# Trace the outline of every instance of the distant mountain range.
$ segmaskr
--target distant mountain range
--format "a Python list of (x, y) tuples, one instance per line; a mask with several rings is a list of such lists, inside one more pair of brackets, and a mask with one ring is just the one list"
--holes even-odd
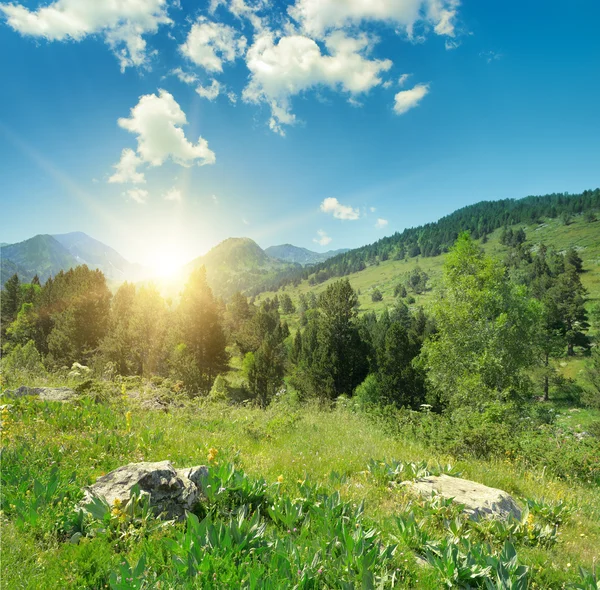
[(97, 268), (103, 272), (108, 279), (113, 281), (136, 280), (143, 275), (143, 267), (129, 262), (112, 248), (82, 232), (55, 235), (41, 234), (19, 243), (0, 246), (0, 281), (2, 285), (15, 273), (25, 282), (31, 281), (36, 274), (42, 283), (62, 270), (67, 270), (86, 263), (91, 268)]
[[(0, 245), (0, 281), (2, 285), (15, 273), (25, 282), (31, 281), (36, 274), (42, 282), (62, 271), (84, 264), (91, 268), (99, 268), (111, 282), (137, 281), (149, 278), (149, 272), (140, 265), (131, 263), (114, 249), (82, 232), (52, 235), (41, 234), (19, 243)], [(332, 251), (322, 254), (288, 244), (263, 249), (250, 238), (229, 238), (216, 246), (203, 256), (196, 258), (183, 268), (182, 277), (186, 277), (191, 270), (202, 265), (206, 266), (209, 282), (217, 294), (227, 296), (238, 290), (244, 290), (263, 283), (276, 275), (297, 269), (304, 265), (318, 263), (346, 250)]]
[(265, 253), (274, 258), (292, 263), (297, 263), (302, 265), (317, 264), (339, 254), (345, 253), (349, 249), (341, 249), (328, 251), (324, 253), (319, 253), (303, 248), (294, 246), (290, 244), (282, 244), (284, 245), (272, 246), (265, 249)]

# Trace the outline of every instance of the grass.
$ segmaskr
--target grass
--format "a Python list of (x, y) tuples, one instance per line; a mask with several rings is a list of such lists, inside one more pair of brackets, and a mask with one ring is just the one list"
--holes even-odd
[[(110, 576), (125, 563), (133, 567), (144, 553), (148, 555), (148, 571), (176, 576), (165, 543), (172, 538), (183, 548), (189, 524), (157, 529), (134, 527), (103, 535), (88, 534), (77, 544), (70, 543), (66, 533), (83, 486), (91, 484), (98, 476), (128, 462), (169, 460), (177, 467), (205, 464), (210, 447), (218, 448), (221, 465), (231, 460), (253, 483), (264, 477), (272, 502), (287, 498), (293, 503), (306, 492), (298, 481), (322, 486), (328, 495), (337, 493), (352, 511), (364, 500), (364, 515), (355, 518), (358, 530), (375, 529), (381, 546), (398, 546), (383, 573), (398, 572), (396, 587), (441, 588), (445, 579), (439, 568), (419, 566), (415, 558), (425, 554), (424, 547), (411, 548), (411, 541), (400, 536), (396, 518), (416, 510), (436, 547), (446, 539), (448, 522), (426, 502), (416, 502), (399, 487), (390, 487), (366, 468), (371, 460), (425, 461), (430, 465), (453, 463), (463, 477), (508, 491), (522, 502), (527, 499), (568, 506), (571, 516), (559, 527), (557, 540), (548, 546), (515, 540), (519, 561), (530, 568), (529, 577), (531, 588), (561, 588), (578, 579), (578, 567), (593, 569), (600, 545), (600, 489), (585, 483), (554, 478), (542, 468), (530, 470), (511, 460), (458, 460), (427, 448), (418, 440), (389, 434), (385, 424), (340, 407), (335, 409), (279, 403), (267, 410), (187, 402), (183, 408), (171, 407), (168, 412), (144, 410), (118, 397), (98, 404), (87, 399), (68, 405), (25, 399), (11, 401), (9, 429), (2, 452), (2, 588), (111, 588)], [(248, 587), (224, 566), (230, 557), (212, 554), (211, 566), (223, 584), (176, 583), (162, 587), (216, 587)], [(313, 584), (296, 579), (297, 587), (338, 588), (344, 575), (341, 570)], [(334, 524), (326, 514), (321, 525), (314, 524), (314, 543), (324, 542)], [(283, 532), (267, 517), (265, 537), (278, 544)], [(313, 546), (307, 537), (298, 536), (294, 550), (311, 551)], [(488, 553), (498, 555), (502, 547), (492, 538)], [(334, 568), (335, 560), (321, 552), (322, 563)], [(37, 501), (35, 519), (26, 509)], [(311, 568), (306, 555), (299, 558), (303, 567)], [(224, 523), (224, 516), (215, 513), (214, 522)], [(471, 531), (472, 542), (484, 533)], [(392, 587), (390, 578), (381, 587)], [(52, 492), (53, 477), (59, 482)]]

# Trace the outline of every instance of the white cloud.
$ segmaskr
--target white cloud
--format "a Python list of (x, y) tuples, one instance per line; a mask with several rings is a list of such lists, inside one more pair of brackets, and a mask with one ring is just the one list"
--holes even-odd
[(147, 200), (148, 196), (148, 191), (138, 188), (134, 188), (127, 191), (124, 194), (139, 204), (145, 204)]
[(217, 205), (219, 204), (219, 200), (217, 196), (213, 194), (212, 196), (211, 194), (211, 199), (215, 205)]
[(262, 32), (267, 26), (265, 19), (257, 15), (261, 10), (270, 8), (270, 0), (253, 0), (250, 4), (243, 0), (211, 0), (209, 8), (209, 13), (214, 14), (219, 5), (224, 5), (229, 11), (233, 15), (238, 19), (247, 19), (250, 23), (257, 33)]
[(376, 209), (377, 208), (373, 207), (368, 208), (370, 209), (370, 213), (371, 211), (372, 213), (376, 211)]
[(458, 0), (298, 0), (289, 10), (290, 16), (301, 24), (304, 31), (313, 36), (321, 36), (332, 30), (360, 24), (366, 21), (380, 21), (391, 25), (405, 32), (409, 38), (413, 38), (414, 29), (418, 24), (428, 28), (433, 27), (435, 34), (453, 37), (455, 33), (455, 22), (459, 4)]
[(382, 218), (378, 218), (376, 223), (375, 226), (377, 229), (381, 229), (385, 228), (388, 224), (389, 223), (388, 220)]
[(180, 47), (181, 52), (194, 63), (211, 72), (223, 72), (223, 62), (231, 62), (244, 52), (247, 42), (245, 37), (241, 36), (231, 26), (208, 21), (201, 16), (196, 23), (191, 27), (186, 40)]
[(167, 15), (167, 0), (122, 0), (118, 1), (94, 0), (57, 0), (32, 12), (20, 4), (1, 4), (0, 10), (6, 16), (8, 25), (23, 35), (45, 38), (50, 41), (81, 40), (90, 35), (101, 35), (119, 60), (122, 71), (129, 66), (142, 66), (147, 64), (148, 58), (144, 36), (156, 33), (160, 24), (172, 24), (171, 19)]
[(179, 67), (174, 69), (169, 73), (177, 76), (178, 79), (182, 82), (189, 85), (195, 84), (198, 80), (198, 77), (194, 73), (186, 72)]
[(183, 200), (183, 196), (181, 190), (177, 189), (176, 187), (172, 187), (164, 196), (164, 199), (170, 201), (180, 202)]
[(247, 52), (246, 62), (251, 74), (249, 83), (242, 94), (245, 101), (254, 103), (265, 102), (270, 106), (272, 114), (269, 125), (276, 132), (283, 134), (283, 126), (293, 124), (296, 116), (291, 113), (290, 97), (321, 85), (339, 89), (350, 94), (352, 98), (359, 94), (367, 92), (381, 83), (380, 73), (389, 70), (392, 65), (390, 60), (367, 59), (365, 56), (371, 48), (370, 38), (363, 34), (356, 37), (349, 37), (339, 30), (325, 38), (325, 46), (329, 54), (323, 54), (314, 39), (299, 35), (282, 37), (276, 44), (272, 33), (266, 32), (258, 36)]
[(320, 211), (327, 213), (332, 213), (335, 218), (345, 220), (356, 220), (360, 218), (359, 210), (351, 207), (343, 205), (335, 197), (331, 197), (324, 199), (320, 206)]
[(417, 84), (411, 89), (398, 92), (395, 96), (394, 111), (399, 115), (406, 113), (409, 110), (419, 105), (420, 101), (429, 93), (429, 84)]
[(200, 85), (195, 89), (198, 95), (211, 101), (215, 100), (218, 97), (221, 90), (221, 85), (216, 79), (212, 79), (211, 86), (204, 86)]
[(138, 172), (137, 167), (142, 164), (141, 160), (131, 148), (125, 148), (122, 152), (120, 161), (113, 167), (117, 170), (108, 180), (109, 183), (128, 183), (137, 184), (146, 182), (145, 177), (143, 172)]
[(502, 54), (491, 50), (489, 51), (479, 52), (479, 56), (485, 59), (487, 63), (491, 63), (494, 61), (500, 60), (502, 58)]
[(237, 95), (232, 91), (231, 91), (227, 93), (227, 97), (231, 103), (231, 104), (235, 105), (237, 102)]
[(181, 127), (187, 124), (186, 115), (170, 93), (161, 89), (158, 96), (154, 94), (145, 95), (140, 98), (138, 103), (131, 111), (131, 116), (127, 118), (121, 118), (117, 121), (120, 127), (137, 135), (138, 146), (137, 151), (138, 157), (144, 162), (154, 166), (161, 166), (168, 158), (180, 165), (188, 167), (195, 163), (199, 165), (212, 164), (216, 161), (215, 154), (208, 147), (207, 141), (200, 136), (196, 145), (187, 140)]
[(317, 230), (318, 237), (314, 238), (313, 241), (314, 242), (322, 246), (325, 246), (329, 244), (332, 240), (332, 238), (327, 235), (325, 231), (321, 230)]
[(398, 85), (401, 87), (403, 87), (408, 79), (411, 75), (406, 73), (400, 76), (398, 80)]

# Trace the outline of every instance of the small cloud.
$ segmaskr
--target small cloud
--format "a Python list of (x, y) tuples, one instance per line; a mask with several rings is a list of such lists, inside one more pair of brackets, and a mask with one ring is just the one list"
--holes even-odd
[(375, 226), (377, 229), (381, 229), (385, 228), (388, 224), (389, 223), (388, 220), (382, 218), (378, 218), (376, 223)]
[(182, 82), (189, 85), (195, 84), (198, 80), (198, 77), (193, 73), (186, 72), (179, 67), (174, 69), (169, 73), (176, 76)]
[(429, 93), (429, 84), (417, 84), (411, 89), (398, 92), (395, 96), (394, 110), (396, 114), (401, 115), (420, 104), (421, 100)]
[(204, 86), (200, 85), (195, 89), (198, 95), (211, 101), (215, 100), (219, 95), (221, 91), (221, 85), (216, 79), (212, 79), (210, 86)]
[(243, 218), (242, 217), (242, 221), (244, 225), (250, 225), (250, 223), (247, 219)]
[(137, 184), (146, 182), (145, 177), (143, 172), (138, 172), (137, 168), (142, 164), (142, 159), (138, 157), (136, 153), (131, 148), (126, 148), (122, 150), (120, 161), (113, 167), (117, 170), (108, 180), (109, 183), (128, 183)]
[(398, 80), (398, 85), (401, 87), (403, 87), (408, 79), (412, 74), (406, 73), (400, 76)]
[(324, 199), (320, 206), (320, 211), (327, 213), (332, 213), (335, 218), (345, 220), (355, 220), (359, 219), (359, 210), (351, 207), (343, 205), (334, 197), (331, 197)]
[(370, 207), (369, 209), (371, 213), (375, 212), (376, 210), (376, 208), (374, 207)]
[(314, 242), (322, 246), (325, 246), (329, 244), (332, 240), (332, 238), (327, 235), (325, 231), (321, 230), (318, 230), (317, 233), (318, 237), (314, 238), (313, 241)]
[(461, 44), (460, 42), (456, 40), (446, 39), (445, 44), (445, 49), (448, 50), (452, 50), (458, 48)]
[(183, 198), (183, 196), (180, 190), (174, 187), (173, 187), (164, 195), (164, 199), (169, 201), (182, 202)]
[(393, 85), (393, 82), (390, 80), (387, 81), (382, 84), (382, 86), (383, 88), (388, 89)]
[(232, 91), (231, 91), (227, 93), (227, 97), (232, 104), (235, 105), (237, 102), (237, 95)]
[(217, 196), (213, 194), (212, 196), (211, 194), (211, 199), (215, 205), (217, 205), (219, 204), (219, 200)]
[(479, 57), (485, 59), (488, 64), (499, 60), (503, 57), (503, 55), (494, 51), (483, 51), (479, 53)]
[(148, 198), (148, 191), (142, 189), (134, 188), (129, 190), (124, 193), (128, 197), (139, 204), (145, 204)]

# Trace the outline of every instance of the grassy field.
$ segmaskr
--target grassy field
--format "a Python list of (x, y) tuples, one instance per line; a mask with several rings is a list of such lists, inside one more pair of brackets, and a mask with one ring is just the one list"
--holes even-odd
[[(374, 311), (379, 312), (395, 303), (394, 288), (398, 282), (403, 282), (410, 271), (419, 266), (429, 275), (431, 289), (423, 294), (413, 294), (416, 300), (415, 305), (427, 306), (432, 294), (441, 279), (443, 265), (446, 257), (444, 254), (436, 257), (426, 258), (421, 257), (409, 258), (402, 261), (388, 260), (368, 267), (363, 271), (351, 274), (347, 277), (355, 290), (360, 292), (359, 298), (361, 311)], [(589, 304), (600, 301), (600, 221), (587, 223), (581, 215), (575, 217), (567, 227), (559, 219), (551, 219), (542, 224), (529, 226), (523, 225), (513, 227), (523, 227), (527, 236), (527, 243), (533, 247), (538, 244), (543, 243), (560, 251), (573, 247), (577, 248), (584, 264), (582, 282), (588, 291)], [(337, 278), (332, 278), (317, 286), (310, 286), (308, 281), (304, 281), (297, 287), (286, 287), (285, 291), (297, 302), (299, 295), (312, 291), (318, 294), (324, 291)], [(488, 242), (481, 245), (487, 253), (498, 258), (503, 258), (508, 251), (507, 247), (500, 244), (499, 239), (502, 229), (498, 229), (488, 236)], [(383, 300), (379, 302), (372, 302), (371, 293), (376, 287), (383, 293)], [(256, 300), (275, 297), (276, 292), (264, 292)]]
[[(444, 568), (426, 549), (449, 541), (452, 521), (458, 517), (461, 533), (490, 557), (501, 553), (506, 531), (492, 531), (468, 523), (449, 507), (413, 498), (401, 486), (390, 486), (392, 461), (425, 462), (431, 467), (450, 464), (466, 478), (511, 492), (524, 507), (528, 500), (533, 504), (531, 515), (509, 535), (517, 550), (519, 563), (528, 568), (525, 588), (564, 588), (581, 579), (579, 567), (592, 571), (600, 555), (600, 488), (581, 481), (564, 481), (551, 476), (545, 468), (529, 469), (509, 458), (491, 461), (459, 461), (430, 449), (410, 437), (391, 433), (385, 423), (340, 407), (329, 409), (283, 401), (266, 410), (185, 401), (166, 412), (142, 410), (132, 398), (125, 398), (117, 393), (110, 399), (87, 399), (64, 405), (27, 399), (14, 400), (4, 419), (2, 458), (2, 588), (279, 588), (440, 588), (449, 583)], [(99, 476), (127, 462), (170, 460), (177, 468), (206, 463), (210, 447), (217, 449), (221, 466), (233, 461), (251, 483), (264, 478), (266, 488), (262, 512), (270, 545), (259, 554), (210, 554), (205, 563), (204, 577), (178, 578), (167, 547), (169, 538), (183, 545), (184, 526), (179, 524), (156, 527), (150, 522), (105, 520), (103, 533), (90, 521), (77, 541), (73, 539), (72, 519), (83, 488)], [(376, 574), (372, 584), (360, 572), (362, 555), (352, 539), (345, 559), (327, 552), (330, 543), (343, 513), (359, 535), (373, 529), (379, 552), (388, 547), (392, 553), (370, 568)], [(251, 585), (252, 568), (261, 568), (281, 542), (296, 559), (292, 579), (283, 584), (268, 564), (262, 571), (263, 584)], [(284, 539), (291, 532), (267, 514), (266, 506), (282, 505), (289, 500), (292, 506), (305, 501), (308, 518), (298, 520), (298, 538)], [(230, 522), (233, 506), (206, 505), (216, 522)], [(401, 533), (399, 521), (410, 524), (410, 511), (420, 522), (418, 530)], [(118, 572), (130, 567), (131, 582), (119, 586)], [(146, 556), (139, 579), (132, 573), (142, 554)], [(364, 500), (364, 514), (353, 513)]]

